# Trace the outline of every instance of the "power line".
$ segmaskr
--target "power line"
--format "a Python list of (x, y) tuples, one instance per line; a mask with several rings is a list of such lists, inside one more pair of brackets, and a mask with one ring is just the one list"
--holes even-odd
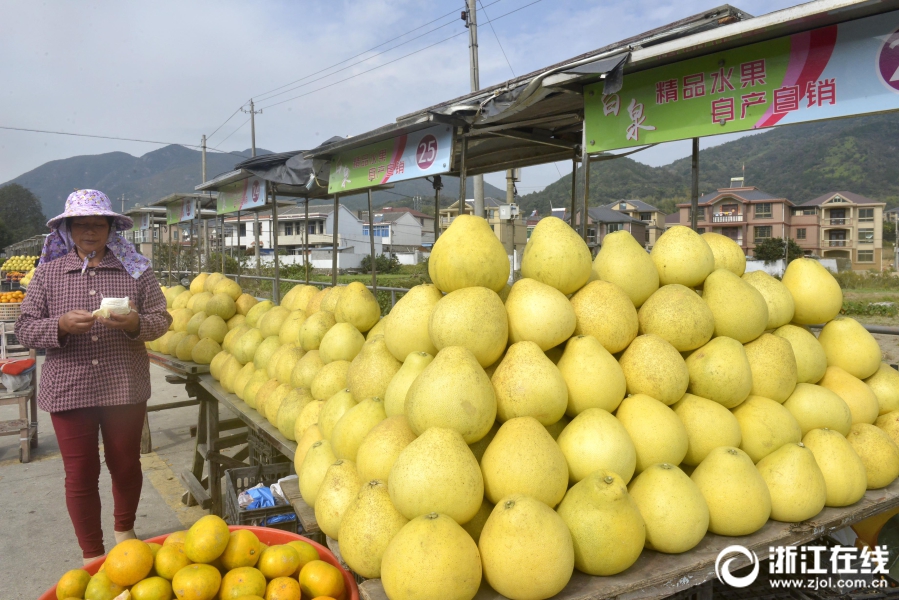
[[(409, 34), (457, 13), (457, 11), (452, 11), (433, 20), (407, 31), (400, 35), (379, 44), (369, 49), (317, 71), (304, 76), (294, 81), (272, 89), (256, 96), (253, 98), (266, 100), (281, 94), (275, 94), (266, 98), (262, 97), (286, 87), (294, 84), (331, 69), (342, 64), (364, 55), (401, 38)], [(358, 64), (385, 53), (425, 36), (451, 24), (450, 22), (404, 42), (365, 59), (353, 64)], [(503, 0), (495, 0), (486, 6), (491, 6)], [(340, 69), (338, 72), (346, 69)]]
[[(0, 126), (0, 129), (5, 130), (70, 136), (101, 139), (136, 142), (141, 143), (147, 143), (159, 145), (178, 145), (190, 148), (203, 148), (195, 144), (189, 144), (178, 142), (167, 142), (132, 138), (68, 132), (4, 126)], [(240, 153), (228, 151), (209, 149), (211, 151), (239, 156), (245, 159), (248, 158)]]
[(516, 77), (516, 75), (509, 59), (505, 52), (500, 40), (494, 27), (491, 20), (489, 20), (489, 16), (486, 14), (485, 7), (481, 1), (482, 0), (478, 0), (478, 4), (481, 6), (481, 10), (488, 19), (487, 23), (489, 24), (492, 31), (496, 40), (505, 59), (509, 67), (513, 77)]
[(217, 149), (226, 141), (238, 131), (244, 127), (251, 120), (249, 118), (245, 121), (235, 129), (212, 149)]
[[(274, 103), (263, 106), (262, 108), (269, 108), (297, 99), (301, 98), (369, 73), (414, 55), (467, 33), (463, 31), (390, 61), (337, 81), (323, 86), (302, 94)], [(534, 0), (529, 3), (493, 19), (489, 20), (485, 24), (491, 23), (506, 17), (519, 11), (543, 1), (544, 0)]]
[(209, 139), (213, 136), (239, 112), (247, 104), (245, 103), (239, 107), (220, 125), (207, 137), (207, 144)]

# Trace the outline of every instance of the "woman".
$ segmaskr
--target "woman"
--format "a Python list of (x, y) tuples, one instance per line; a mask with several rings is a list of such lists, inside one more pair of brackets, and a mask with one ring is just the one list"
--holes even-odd
[[(46, 238), (39, 265), (29, 286), (15, 330), (19, 342), (28, 347), (48, 349), (39, 384), (38, 406), (51, 414), (65, 470), (66, 505), (85, 561), (104, 554), (98, 484), (100, 471), (98, 430), (102, 435), (106, 463), (112, 478), (116, 542), (135, 537), (134, 523), (142, 485), (140, 438), (150, 392), (149, 363), (144, 344), (165, 334), (171, 322), (165, 301), (150, 265), (119, 232), (133, 228), (131, 219), (113, 212), (108, 196), (96, 190), (78, 190), (67, 198), (65, 212), (47, 222), (53, 232)], [(94, 317), (103, 297), (131, 299), (130, 314)]]

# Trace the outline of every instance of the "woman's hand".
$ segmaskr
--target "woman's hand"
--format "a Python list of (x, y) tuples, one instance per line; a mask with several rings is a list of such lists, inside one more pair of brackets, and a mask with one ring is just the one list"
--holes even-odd
[(94, 324), (95, 318), (90, 312), (82, 310), (74, 310), (64, 314), (59, 318), (58, 327), (61, 335), (72, 334), (80, 334), (88, 332)]
[(114, 329), (119, 329), (130, 334), (135, 334), (139, 332), (140, 328), (140, 320), (136, 305), (133, 300), (130, 302), (131, 310), (127, 315), (111, 314), (109, 318), (98, 317), (99, 322), (105, 326)]

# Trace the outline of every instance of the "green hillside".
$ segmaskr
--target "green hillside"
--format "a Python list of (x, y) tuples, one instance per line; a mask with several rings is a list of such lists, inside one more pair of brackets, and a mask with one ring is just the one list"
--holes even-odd
[[(799, 204), (831, 191), (852, 191), (886, 203), (891, 207), (899, 205), (899, 179), (896, 175), (896, 157), (899, 150), (899, 114), (889, 114), (867, 117), (781, 127), (700, 151), (700, 194), (728, 186), (731, 177), (740, 175), (745, 164), (746, 183), (779, 197), (785, 197)], [(687, 157), (661, 167), (651, 167), (626, 158), (598, 162), (591, 165), (590, 205), (606, 204), (619, 199), (638, 199), (654, 204), (665, 212), (672, 213), (675, 203), (689, 201), (691, 159)], [(524, 213), (537, 209), (541, 215), (549, 214), (550, 206), (570, 206), (570, 175), (562, 178), (541, 191), (521, 196), (519, 203)]]

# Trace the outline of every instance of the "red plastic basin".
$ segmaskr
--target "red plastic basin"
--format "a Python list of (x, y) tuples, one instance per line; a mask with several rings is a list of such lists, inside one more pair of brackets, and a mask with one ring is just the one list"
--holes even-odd
[[(322, 560), (338, 568), (342, 574), (347, 592), (346, 600), (359, 600), (358, 587), (352, 575), (340, 566), (338, 561), (329, 549), (309, 539), (296, 534), (271, 528), (250, 526), (228, 526), (231, 531), (242, 529), (251, 530), (260, 541), (268, 545), (278, 545), (297, 540), (306, 542), (314, 546), (318, 552)], [(82, 567), (92, 575), (96, 573), (107, 557), (103, 556)], [(56, 600), (56, 585), (39, 597), (39, 600)], [(145, 542), (162, 544), (168, 536), (168, 534), (144, 540)], [(60, 573), (60, 577), (64, 574)]]

